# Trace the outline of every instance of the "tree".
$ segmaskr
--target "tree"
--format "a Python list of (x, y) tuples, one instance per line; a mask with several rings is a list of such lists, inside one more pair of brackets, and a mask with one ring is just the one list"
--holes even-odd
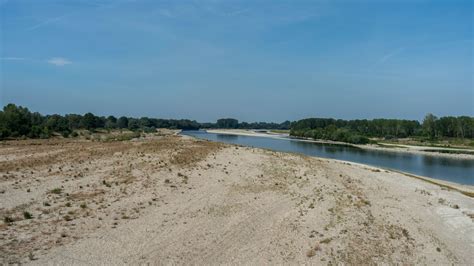
[(113, 116), (108, 116), (105, 123), (105, 128), (112, 129), (117, 127), (117, 119)]
[(176, 128), (178, 129), (187, 130), (195, 130), (200, 128), (200, 124), (193, 120), (193, 121), (185, 119), (181, 120), (178, 120), (176, 124)]
[(436, 125), (437, 117), (430, 113), (426, 115), (423, 121), (423, 128), (425, 135), (429, 137), (430, 139), (434, 139), (436, 136)]
[(292, 136), (343, 141), (353, 143), (367, 143), (370, 137), (384, 138), (388, 139), (405, 137), (424, 136), (431, 138), (474, 138), (474, 117), (464, 116), (455, 117), (451, 116), (437, 118), (432, 114), (428, 114), (421, 125), (419, 121), (411, 120), (388, 119), (358, 120), (347, 120), (327, 118), (308, 118), (293, 122), (287, 121), (281, 123), (265, 122), (239, 123), (238, 119), (228, 118), (220, 119), (215, 123), (199, 123), (193, 120), (183, 119), (179, 120), (171, 119), (160, 119), (144, 117), (139, 119), (122, 117), (118, 119), (113, 116), (99, 117), (91, 113), (87, 113), (83, 116), (75, 114), (61, 115), (48, 115), (44, 116), (36, 112), (32, 113), (26, 108), (12, 104), (7, 104), (0, 113), (0, 139), (21, 137), (26, 136), (32, 138), (46, 138), (55, 132), (66, 136), (74, 130), (81, 128), (92, 130), (98, 128), (128, 128), (132, 130), (142, 130), (148, 132), (155, 132), (155, 128), (166, 128), (186, 130), (204, 128), (214, 128), (275, 129), (289, 129)]
[(229, 118), (225, 118), (223, 119), (219, 119), (216, 124), (218, 128), (230, 128), (234, 129), (239, 127), (238, 126), (239, 124), (237, 119)]
[(31, 128), (31, 114), (27, 108), (22, 107), (18, 107), (13, 104), (7, 104), (3, 109), (0, 121), (0, 138), (10, 137), (14, 137), (27, 136)]
[(41, 126), (44, 122), (44, 118), (40, 113), (36, 112), (35, 112), (31, 114), (31, 125), (34, 126)]
[(128, 128), (128, 118), (123, 116), (119, 118), (117, 122), (117, 127), (121, 129)]
[(139, 120), (137, 119), (131, 118), (129, 119), (128, 120), (128, 129), (133, 131), (138, 129), (139, 128), (140, 128)]
[(153, 122), (147, 117), (143, 117), (139, 119), (139, 126), (143, 128), (148, 128), (153, 126)]
[(47, 116), (46, 121), (46, 127), (51, 131), (63, 133), (71, 131), (69, 126), (68, 119), (60, 115), (54, 114), (56, 115)]
[(77, 129), (81, 127), (81, 123), (82, 117), (81, 115), (73, 114), (69, 114), (65, 116), (68, 121), (69, 126), (71, 130)]
[(89, 112), (90, 113), (87, 113), (83, 116), (80, 125), (81, 123), (81, 127), (89, 130), (97, 128), (97, 120), (98, 120), (96, 116)]
[(460, 137), (465, 138), (474, 138), (474, 117), (462, 116), (461, 116), (457, 118), (458, 122), (458, 130)]
[(287, 120), (280, 124), (278, 129), (280, 129), (285, 130), (290, 129), (291, 123), (291, 122)]

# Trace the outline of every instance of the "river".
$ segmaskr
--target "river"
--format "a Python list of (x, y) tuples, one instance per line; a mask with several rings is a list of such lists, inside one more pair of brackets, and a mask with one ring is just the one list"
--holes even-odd
[(207, 140), (241, 145), (278, 151), (299, 153), (312, 156), (335, 159), (370, 165), (383, 168), (397, 170), (417, 175), (429, 177), (461, 184), (474, 185), (474, 160), (470, 159), (466, 159), (450, 158), (442, 156), (418, 154), (364, 149), (351, 146), (332, 144), (326, 144), (306, 142), (288, 138), (277, 138), (210, 133), (205, 131), (183, 131), (181, 134)]

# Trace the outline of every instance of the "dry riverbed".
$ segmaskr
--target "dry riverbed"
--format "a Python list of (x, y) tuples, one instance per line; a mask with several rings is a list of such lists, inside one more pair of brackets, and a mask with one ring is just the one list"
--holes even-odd
[(474, 239), (474, 200), (467, 196), (402, 174), (349, 163), (252, 148), (215, 143), (170, 134), (126, 141), (96, 141), (63, 139), (10, 141), (0, 143), (0, 263), (69, 264), (170, 264), (213, 264), (234, 263), (297, 264), (306, 263), (325, 264), (344, 263), (357, 265), (375, 263), (402, 264), (469, 264), (473, 261)]

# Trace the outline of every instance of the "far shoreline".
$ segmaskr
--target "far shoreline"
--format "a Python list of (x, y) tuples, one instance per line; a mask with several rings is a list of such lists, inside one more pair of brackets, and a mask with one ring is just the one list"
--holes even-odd
[[(373, 171), (378, 171), (391, 172), (401, 174), (411, 178), (420, 180), (424, 182), (432, 184), (448, 190), (452, 190), (458, 192), (471, 198), (474, 198), (474, 186), (465, 184), (462, 184), (444, 180), (414, 174), (394, 169), (354, 162), (336, 159), (313, 156), (308, 156), (331, 162), (337, 162), (354, 166)], [(216, 129), (204, 130), (209, 133), (220, 134), (263, 137), (279, 139), (289, 139), (278, 135), (285, 135), (283, 134), (276, 134), (272, 136), (274, 134), (257, 133), (257, 131), (253, 135), (251, 130)], [(347, 145), (357, 147), (360, 145), (340, 142), (328, 141), (323, 141), (309, 140), (294, 138), (295, 141), (311, 142), (324, 144), (343, 145)], [(290, 152), (277, 151), (275, 152), (288, 153)], [(255, 148), (257, 149), (268, 150), (264, 148)], [(236, 144), (227, 144), (231, 146)], [(300, 155), (304, 157), (309, 155)], [(429, 156), (434, 154), (428, 153)], [(248, 131), (246, 132), (238, 132), (240, 131)], [(438, 153), (441, 155), (446, 155), (444, 154)]]
[[(354, 147), (367, 150), (375, 150), (393, 152), (416, 154), (429, 156), (449, 158), (460, 159), (470, 159), (474, 160), (474, 154), (452, 153), (446, 153), (438, 152), (439, 150), (454, 151), (459, 151), (459, 149), (453, 148), (433, 147), (429, 147), (406, 145), (395, 145), (382, 143), (385, 147), (377, 146), (373, 144), (354, 144), (343, 142), (324, 140), (319, 140), (303, 138), (290, 137), (289, 134), (256, 132), (257, 130), (246, 129), (204, 129), (207, 133), (222, 134), (235, 135), (259, 137), (282, 139), (304, 142), (323, 144), (342, 145)], [(474, 152), (472, 149), (462, 149), (466, 151)], [(393, 147), (387, 147), (388, 146), (395, 146)], [(265, 131), (263, 130), (258, 130), (259, 131)], [(266, 131), (270, 132), (271, 130)]]

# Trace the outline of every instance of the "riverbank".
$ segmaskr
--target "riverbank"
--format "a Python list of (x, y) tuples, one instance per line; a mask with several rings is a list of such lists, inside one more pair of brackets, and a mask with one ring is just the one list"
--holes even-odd
[(158, 136), (150, 134), (144, 138), (122, 141), (94, 141), (61, 139), (0, 142), (0, 212), (4, 222), (0, 224), (0, 263), (65, 264), (229, 264), (371, 264), (470, 264), (474, 242), (474, 200), (460, 193), (398, 173), (357, 164), (205, 141), (171, 134)]
[(285, 138), (289, 137), (289, 134), (278, 133), (274, 133), (270, 131), (265, 132), (262, 130), (259, 131), (242, 129), (208, 129), (207, 132), (217, 134), (242, 135), (245, 136), (268, 137), (279, 138)]
[[(469, 159), (474, 160), (474, 149), (464, 149), (440, 147), (434, 147), (424, 146), (393, 144), (388, 143), (372, 144), (358, 145), (349, 143), (326, 140), (316, 140), (304, 138), (294, 138), (293, 141), (298, 141), (314, 143), (328, 144), (352, 146), (363, 149), (407, 153), (418, 154), (448, 158)], [(265, 137), (286, 139), (290, 136), (287, 134), (280, 134), (269, 131), (266, 133), (260, 132), (256, 132), (252, 130), (234, 129), (210, 129), (212, 130), (205, 130), (210, 133), (236, 135), (248, 136)]]

